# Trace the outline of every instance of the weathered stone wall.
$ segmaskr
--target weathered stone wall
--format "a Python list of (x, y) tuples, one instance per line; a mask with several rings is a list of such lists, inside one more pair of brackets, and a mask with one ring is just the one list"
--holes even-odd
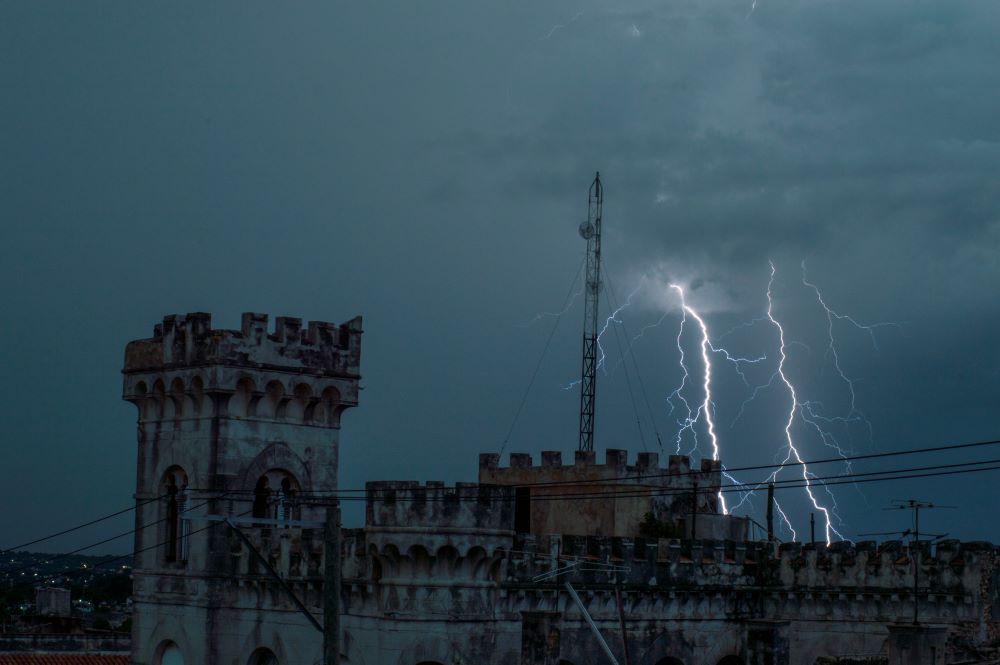
[[(744, 663), (811, 664), (821, 657), (849, 656), (861, 659), (885, 657), (889, 625), (912, 617), (912, 562), (901, 543), (836, 543), (832, 547), (688, 540), (524, 535), (510, 537), (509, 544), (489, 551), (470, 539), (463, 546), (445, 545), (436, 551), (396, 533), (394, 542), (368, 528), (348, 533), (344, 553), (345, 644), (354, 645), (346, 654), (353, 661), (416, 665), (415, 654), (451, 654), (430, 659), (439, 662), (520, 662), (526, 650), (522, 639), (538, 640), (537, 616), (544, 616), (548, 639), (558, 639), (558, 659), (573, 663), (601, 662), (600, 647), (561, 584), (571, 582), (615, 652), (621, 654), (622, 639), (616, 590), (620, 590), (630, 654), (636, 665), (655, 665), (665, 658), (675, 658), (685, 665), (715, 665), (728, 656)], [(984, 605), (992, 601), (979, 590), (986, 570), (992, 571), (997, 554), (990, 545), (950, 541), (924, 553), (921, 572), (921, 620), (944, 625), (954, 632), (981, 625)], [(555, 661), (551, 644), (546, 649), (527, 649)]]

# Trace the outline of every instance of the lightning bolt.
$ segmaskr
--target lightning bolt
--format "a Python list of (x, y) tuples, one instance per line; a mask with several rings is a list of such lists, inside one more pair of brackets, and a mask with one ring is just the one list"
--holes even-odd
[[(777, 374), (789, 392), (791, 403), (784, 429), (787, 446), (787, 454), (782, 464), (786, 464), (794, 457), (796, 461), (801, 467), (806, 493), (810, 501), (816, 510), (822, 513), (825, 521), (825, 539), (828, 544), (832, 542), (832, 533), (843, 539), (843, 537), (832, 525), (830, 509), (819, 503), (813, 491), (813, 484), (812, 475), (801, 456), (793, 438), (792, 431), (796, 416), (800, 409), (800, 405), (795, 387), (785, 374), (785, 364), (787, 359), (785, 333), (784, 329), (774, 315), (773, 294), (773, 284), (776, 271), (773, 262), (769, 262), (770, 266), (770, 277), (766, 291), (768, 305), (766, 313), (767, 317), (777, 330), (779, 335), (779, 359)], [(769, 477), (769, 482), (773, 482), (781, 470), (780, 466)], [(783, 519), (787, 520), (782, 513)]]
[(602, 338), (609, 328), (612, 323), (623, 323), (616, 317), (625, 309), (631, 306), (633, 299), (645, 285), (646, 279), (645, 274), (641, 278), (638, 286), (627, 297), (626, 302), (613, 311), (611, 315), (606, 320), (601, 330), (598, 334), (596, 341), (600, 354), (596, 369), (604, 369), (606, 376), (608, 371), (604, 367), (606, 359), (606, 354), (601, 343)]
[(682, 307), (682, 316), (676, 340), (679, 357), (679, 363), (683, 373), (680, 385), (666, 398), (671, 407), (671, 414), (677, 407), (672, 400), (677, 399), (683, 404), (687, 414), (686, 419), (677, 423), (682, 426), (676, 437), (677, 451), (680, 452), (681, 438), (685, 431), (691, 430), (696, 439), (696, 434), (692, 428), (699, 419), (706, 405), (702, 405), (697, 412), (693, 411), (683, 392), (690, 377), (682, 341), (684, 330), (688, 315), (695, 319), (701, 331), (702, 358), (705, 365), (709, 392), (711, 381), (711, 357), (709, 353), (722, 355), (724, 359), (731, 363), (745, 385), (750, 387), (742, 368), (742, 364), (757, 364), (767, 359), (767, 355), (751, 358), (734, 356), (727, 349), (712, 342), (704, 318), (686, 302), (684, 291), (679, 285), (669, 284), (670, 288), (674, 289), (680, 296)]
[[(687, 303), (683, 288), (675, 283), (668, 286), (678, 293), (681, 302), (682, 316), (676, 340), (679, 356), (679, 362), (683, 373), (681, 384), (668, 397), (672, 413), (674, 409), (673, 399), (676, 398), (683, 404), (687, 414), (684, 419), (678, 421), (679, 428), (675, 439), (679, 453), (684, 431), (691, 431), (694, 442), (694, 451), (697, 447), (697, 434), (693, 426), (704, 416), (706, 428), (712, 451), (711, 458), (715, 461), (720, 461), (720, 449), (714, 414), (714, 405), (712, 395), (712, 354), (720, 354), (735, 367), (737, 372), (746, 384), (746, 378), (740, 366), (743, 362), (756, 363), (765, 360), (766, 356), (755, 358), (742, 358), (734, 356), (727, 350), (712, 344), (708, 327), (703, 317)], [(682, 341), (686, 321), (688, 316), (695, 320), (700, 331), (699, 345), (703, 367), (703, 400), (696, 410), (692, 410), (691, 405), (684, 396), (683, 392), (690, 377)], [(729, 514), (729, 509), (720, 490), (718, 497), (724, 514)], [(724, 476), (735, 482), (739, 482), (729, 474), (723, 471)], [(744, 494), (742, 502), (746, 500), (746, 494)]]
[(575, 15), (565, 24), (557, 24), (553, 25), (549, 31), (545, 36), (540, 38), (538, 41), (542, 41), (550, 39), (558, 30), (566, 28), (569, 24), (574, 22), (578, 20), (585, 12), (581, 11)]
[[(632, 305), (632, 301), (645, 285), (647, 276), (643, 275), (638, 285), (629, 295), (624, 303), (613, 311), (606, 319), (596, 338), (596, 344), (599, 352), (599, 356), (596, 368), (599, 370), (604, 370), (606, 376), (608, 372), (605, 366), (607, 355), (602, 344), (602, 339), (605, 334), (613, 323), (621, 324), (622, 322), (618, 317), (621, 312)], [(581, 383), (581, 380), (574, 380), (561, 387), (564, 390), (569, 390)], [(624, 360), (623, 356), (615, 366), (616, 369)], [(647, 326), (643, 331), (647, 328), (653, 326)]]
[(580, 289), (573, 293), (569, 301), (563, 309), (558, 311), (548, 311), (536, 313), (532, 319), (524, 323), (516, 326), (520, 328), (527, 328), (541, 320), (547, 318), (555, 318), (563, 315), (570, 310), (578, 297), (584, 293), (584, 285), (581, 283)]

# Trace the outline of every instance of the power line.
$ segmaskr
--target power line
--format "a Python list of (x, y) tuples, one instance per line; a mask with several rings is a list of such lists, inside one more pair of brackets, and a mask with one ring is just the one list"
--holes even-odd
[[(960, 469), (964, 467), (981, 467), (985, 465), (1000, 465), (1000, 458), (991, 459), (943, 465), (924, 466), (825, 476), (812, 476), (807, 480), (800, 478), (792, 478), (765, 483), (733, 483), (710, 486), (697, 490), (698, 494), (714, 494), (720, 491), (728, 493), (742, 493), (759, 491), (772, 484), (778, 489), (796, 489), (820, 484), (833, 485), (868, 482), (879, 482), (992, 470), (1000, 467), (994, 466), (941, 473), (941, 469)], [(532, 494), (532, 501), (554, 500), (635, 498), (657, 496), (691, 495), (696, 490), (689, 488), (631, 486), (623, 489), (561, 493)], [(410, 494), (425, 493), (432, 488), (414, 487), (381, 488), (368, 490), (370, 496), (378, 498)], [(316, 500), (308, 501), (309, 505), (322, 506), (321, 499), (336, 499), (340, 501), (367, 501), (369, 496), (341, 496), (336, 491), (326, 492), (300, 493), (305, 497), (315, 497)], [(447, 496), (424, 496), (423, 500), (428, 502), (475, 501), (481, 500), (476, 486), (471, 486), (465, 496), (460, 492)], [(489, 487), (503, 487), (516, 488), (522, 485), (493, 485)], [(249, 501), (251, 498), (230, 498), (234, 501)]]
[[(635, 418), (639, 435), (640, 443), (644, 451), (647, 450), (645, 439), (632, 385), (625, 354), (626, 353), (621, 340), (621, 332), (617, 327), (613, 327), (612, 333), (618, 347), (626, 382), (627, 389)], [(605, 280), (607, 284), (608, 295), (610, 296), (615, 314), (619, 311), (617, 300), (610, 278), (610, 272), (605, 268)], [(620, 322), (613, 318), (614, 313), (608, 324), (618, 323), (624, 327), (624, 321)], [(659, 435), (657, 439), (659, 442)]]
[[(135, 550), (128, 554), (116, 556), (94, 564), (92, 568), (84, 570), (77, 570), (61, 572), (56, 575), (50, 575), (44, 576), (44, 578), (67, 577), (92, 572), (93, 569), (99, 567), (122, 560), (133, 558), (140, 553), (167, 545), (172, 541), (166, 540)], [(186, 538), (209, 529), (224, 522), (211, 522), (206, 526), (191, 531), (184, 536)], [(237, 515), (238, 518), (249, 514), (253, 510), (249, 510)], [(158, 521), (144, 525), (138, 529), (141, 529), (150, 526), (163, 520)], [(35, 584), (34, 580), (22, 584)], [(68, 556), (72, 553), (67, 553), (59, 556)]]
[(22, 549), (29, 546), (67, 534), (112, 518), (135, 510), (139, 507), (163, 498), (167, 495), (162, 495), (133, 505), (129, 507), (103, 516), (73, 527), (30, 541), (1, 550), (0, 551), (0, 556), (13, 551)]
[[(859, 484), (877, 482), (891, 482), (919, 478), (950, 476), (1000, 470), (1000, 458), (988, 460), (929, 467), (920, 467), (828, 477), (829, 481), (824, 485)], [(710, 494), (760, 491), (767, 488), (762, 484), (753, 485), (733, 484), (715, 488), (695, 489), (651, 488), (640, 491), (630, 490), (623, 492), (589, 495), (579, 493), (567, 495), (553, 494), (533, 496), (531, 501), (556, 500), (568, 500), (586, 498), (608, 498), (608, 494), (613, 494), (612, 498), (629, 498), (674, 495)], [(105, 543), (165, 521), (165, 518), (142, 525), (138, 528), (66, 553), (59, 554), (42, 563), (47, 563), (70, 556), (95, 546)], [(792, 479), (785, 481), (775, 481), (775, 490), (798, 489), (809, 486), (803, 479)], [(122, 555), (94, 564), (95, 568), (167, 544), (168, 540), (133, 551), (130, 555)], [(449, 499), (427, 497), (427, 501), (440, 500), (478, 500), (478, 496), (460, 497)], [(5, 577), (29, 569), (32, 565), (2, 572)], [(213, 522), (206, 526), (189, 532), (186, 537), (202, 532), (218, 523)], [(79, 574), (87, 571), (65, 571), (57, 576)], [(367, 500), (367, 497), (349, 497), (345, 500)], [(310, 502), (311, 506), (329, 505), (317, 502)], [(252, 509), (236, 515), (243, 516), (251, 513)], [(825, 479), (816, 476), (811, 482)], [(952, 468), (976, 466), (979, 468)], [(938, 469), (919, 473), (915, 471)], [(205, 505), (210, 502), (205, 502), (194, 508)], [(890, 477), (873, 477), (890, 475)], [(247, 499), (233, 499), (238, 501)], [(324, 498), (337, 498), (332, 496)]]
[[(87, 545), (71, 551), (57, 554), (39, 563), (35, 563), (8, 570), (0, 571), (0, 574), (8, 577), (19, 572), (31, 569), (37, 565), (44, 564), (49, 564), (53, 562), (82, 552), (88, 549), (102, 545), (135, 533), (150, 527), (168, 521), (168, 516), (155, 521), (146, 523), (137, 527), (110, 537)], [(200, 508), (211, 503), (212, 499), (191, 507), (194, 508)], [(145, 502), (154, 501), (163, 497), (158, 497)], [(223, 494), (215, 498), (222, 498)]]
[(566, 311), (573, 295), (573, 290), (579, 278), (586, 260), (585, 258), (581, 263), (573, 280), (562, 307), (556, 315), (552, 328), (536, 364), (528, 384), (516, 410), (500, 449), (500, 455), (504, 451), (508, 443), (521, 414), (554, 336), (563, 315)]
[[(760, 470), (780, 469), (792, 467), (884, 458), (976, 448), (988, 446), (1000, 445), (1000, 439), (909, 449), (880, 453), (873, 453), (788, 462), (739, 467), (726, 467), (725, 472), (730, 473)], [(647, 473), (606, 478), (584, 479), (560, 481), (517, 482), (516, 487), (535, 487), (558, 486), (591, 485), (606, 483), (619, 483), (624, 481), (699, 476), (704, 472), (696, 470), (659, 473)], [(335, 493), (339, 496), (343, 493), (367, 493), (369, 488), (338, 488)], [(254, 489), (235, 490), (227, 490), (226, 494), (246, 494), (253, 493)], [(199, 491), (210, 492), (216, 491), (208, 488), (189, 488), (189, 491)], [(299, 493), (305, 496), (310, 493)]]
[[(896, 481), (914, 478), (937, 477), (997, 470), (1000, 466), (981, 466), (1000, 463), (1000, 459), (985, 460), (928, 467), (918, 467), (810, 478), (809, 483), (823, 481), (825, 485)], [(1000, 445), (1000, 439), (926, 447), (887, 452), (786, 463), (732, 468), (726, 471), (742, 471), (779, 468), (804, 464), (818, 464), (950, 451)], [(550, 494), (533, 496), (532, 500), (579, 498), (592, 498), (654, 496), (692, 493), (691, 489), (658, 488), (629, 489), (612, 492), (593, 493)], [(698, 471), (687, 471), (603, 479), (525, 483), (508, 486), (515, 487), (592, 485), (601, 483), (688, 476), (702, 473)], [(339, 489), (332, 492), (299, 492), (302, 497), (335, 498), (342, 501), (367, 500), (367, 493), (385, 491), (365, 489)], [(734, 483), (700, 491), (707, 493), (757, 491), (765, 486), (761, 483)], [(61, 535), (135, 509), (135, 507), (107, 515), (77, 526), (25, 544), (29, 545)], [(70, 555), (122, 537), (163, 521), (159, 520), (68, 553), (57, 555), (48, 561)], [(806, 487), (807, 483), (801, 479), (775, 481), (775, 489), (795, 489)], [(247, 500), (232, 495), (247, 494), (254, 490), (226, 490), (209, 500), (216, 500), (227, 496), (236, 501)], [(390, 488), (395, 492), (420, 491), (425, 492), (429, 489), (425, 486), (410, 488)], [(164, 497), (160, 496), (144, 501), (137, 505), (144, 505)], [(0, 572), (8, 576), (24, 568)], [(457, 500), (478, 500), (477, 496), (468, 496)], [(363, 492), (366, 496), (350, 496), (344, 494)], [(208, 491), (189, 487), (188, 492)], [(446, 499), (442, 498), (425, 497), (429, 501)], [(981, 468), (961, 469), (969, 466), (978, 466)], [(925, 473), (932, 468), (938, 471)], [(949, 471), (940, 471), (942, 469), (957, 469)], [(195, 507), (207, 505), (207, 501)], [(16, 548), (3, 551), (9, 552)]]

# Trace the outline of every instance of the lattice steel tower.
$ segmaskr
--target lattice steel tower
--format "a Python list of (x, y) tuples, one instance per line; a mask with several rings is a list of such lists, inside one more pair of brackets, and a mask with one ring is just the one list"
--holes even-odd
[(598, 299), (600, 288), (601, 223), (602, 219), (603, 189), (598, 172), (589, 190), (588, 199), (588, 219), (580, 225), (579, 231), (581, 236), (587, 240), (584, 322), (580, 411), (579, 450), (593, 450), (597, 362), (598, 312)]

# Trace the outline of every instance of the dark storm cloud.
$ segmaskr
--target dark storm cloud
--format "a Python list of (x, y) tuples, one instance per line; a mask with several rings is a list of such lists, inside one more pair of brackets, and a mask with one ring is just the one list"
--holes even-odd
[[(605, 254), (619, 300), (645, 274), (684, 281), (719, 332), (762, 313), (770, 258), (777, 264), (776, 307), (794, 338), (807, 342), (790, 356), (804, 391), (842, 409), (845, 396), (823, 359), (824, 314), (799, 281), (802, 259), (832, 305), (862, 321), (898, 321), (900, 326), (879, 330), (877, 351), (866, 333), (838, 326), (845, 368), (857, 378), (858, 404), (871, 417), (879, 450), (997, 435), (993, 404), (1000, 363), (994, 340), (1000, 230), (1000, 42), (1000, 10), (992, 1), (852, 0), (727, 2), (430, 3), (171, 6), (47, 4), (4, 5), (1, 24), (0, 182), (3, 247), (4, 468), (11, 469), (10, 494), (36, 498), (0, 524), (13, 542), (129, 503), (134, 461), (133, 413), (117, 399), (122, 347), (170, 311), (211, 310), (218, 326), (233, 327), (241, 309), (333, 320), (366, 315), (363, 406), (345, 418), (342, 483), (349, 488), (382, 477), (472, 479), (477, 452), (499, 448), (548, 332), (549, 318), (520, 329), (536, 312), (557, 310), (579, 265), (586, 186), (599, 168), (607, 188)], [(570, 310), (507, 449), (573, 448), (578, 395), (559, 388), (578, 373), (579, 310)], [(773, 457), (785, 396), (769, 389), (757, 409), (724, 435), (724, 450), (735, 465)], [(636, 345), (661, 430), (671, 425), (662, 399), (677, 381), (674, 314)], [(621, 374), (602, 378), (598, 433), (602, 445), (639, 446)], [(973, 507), (988, 495), (982, 483), (866, 490), (874, 506), (898, 489)], [(726, 338), (734, 347), (775, 357), (774, 331), (758, 324)], [(728, 370), (719, 370), (720, 412), (731, 419), (746, 393)], [(627, 323), (633, 333), (662, 314), (663, 294), (645, 293)], [(866, 503), (849, 491), (841, 494), (845, 519), (857, 525)], [(955, 522), (959, 535), (987, 537), (973, 512)]]

